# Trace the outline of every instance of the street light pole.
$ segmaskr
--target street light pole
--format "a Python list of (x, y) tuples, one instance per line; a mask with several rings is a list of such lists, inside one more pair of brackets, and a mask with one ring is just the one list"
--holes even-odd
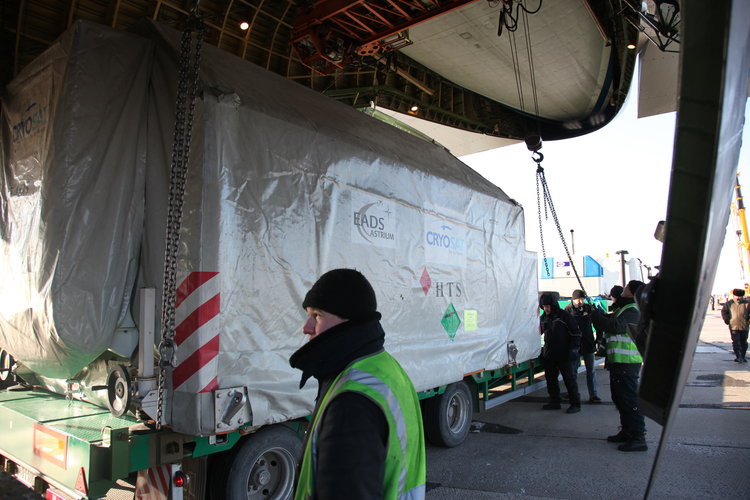
[(625, 262), (625, 257), (629, 252), (626, 250), (620, 250), (615, 253), (621, 256), (621, 265), (622, 285), (624, 289), (626, 285), (625, 266), (626, 260)]
[(575, 255), (574, 235), (574, 229), (570, 229), (571, 237), (571, 245), (572, 255)]

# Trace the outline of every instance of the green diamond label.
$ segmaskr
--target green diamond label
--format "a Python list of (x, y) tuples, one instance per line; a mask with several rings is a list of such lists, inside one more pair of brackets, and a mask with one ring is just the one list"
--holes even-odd
[(451, 303), (444, 313), (441, 323), (448, 335), (451, 340), (454, 340), (457, 331), (461, 323), (459, 316), (455, 308), (452, 303)]

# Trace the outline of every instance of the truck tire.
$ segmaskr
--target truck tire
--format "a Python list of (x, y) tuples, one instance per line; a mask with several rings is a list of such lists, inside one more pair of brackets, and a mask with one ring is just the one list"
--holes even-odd
[(441, 395), (423, 401), (423, 419), (426, 438), (434, 445), (446, 447), (456, 447), (464, 441), (470, 429), (472, 412), (472, 402), (471, 395), (468, 385), (462, 381), (448, 385), (445, 392)]
[(213, 473), (210, 479), (212, 494), (211, 499), (241, 500), (264, 499), (285, 500), (292, 497), (294, 490), (297, 461), (301, 454), (302, 439), (295, 431), (283, 425), (276, 425), (263, 428), (248, 436), (221, 460), (212, 467)]

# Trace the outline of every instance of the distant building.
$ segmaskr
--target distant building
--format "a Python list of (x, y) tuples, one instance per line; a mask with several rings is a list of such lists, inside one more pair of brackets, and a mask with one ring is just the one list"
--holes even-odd
[[(588, 296), (607, 295), (612, 286), (622, 283), (620, 268), (614, 270), (610, 268), (611, 262), (606, 268), (601, 263), (589, 255), (579, 256), (574, 255), (572, 261), (565, 258), (548, 257), (540, 260), (539, 291), (551, 291), (558, 292), (561, 297), (570, 297), (573, 291), (581, 288), (573, 269), (573, 264)], [(626, 266), (627, 279), (642, 279), (637, 271), (637, 263), (634, 270), (630, 265)]]

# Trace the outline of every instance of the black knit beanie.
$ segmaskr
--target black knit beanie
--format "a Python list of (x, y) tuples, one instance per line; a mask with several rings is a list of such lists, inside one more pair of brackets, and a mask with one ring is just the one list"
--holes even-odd
[(375, 292), (366, 278), (358, 271), (351, 269), (334, 269), (322, 275), (307, 293), (302, 304), (303, 309), (310, 307), (317, 308), (345, 319), (355, 320), (366, 317), (376, 312), (377, 304)]
[(545, 293), (540, 296), (539, 303), (540, 307), (544, 306), (545, 305), (555, 305), (558, 303), (557, 302), (554, 295), (549, 293)]
[(633, 296), (635, 297), (639, 289), (645, 285), (646, 284), (641, 281), (637, 280), (632, 280), (628, 282), (627, 287), (630, 291)]

